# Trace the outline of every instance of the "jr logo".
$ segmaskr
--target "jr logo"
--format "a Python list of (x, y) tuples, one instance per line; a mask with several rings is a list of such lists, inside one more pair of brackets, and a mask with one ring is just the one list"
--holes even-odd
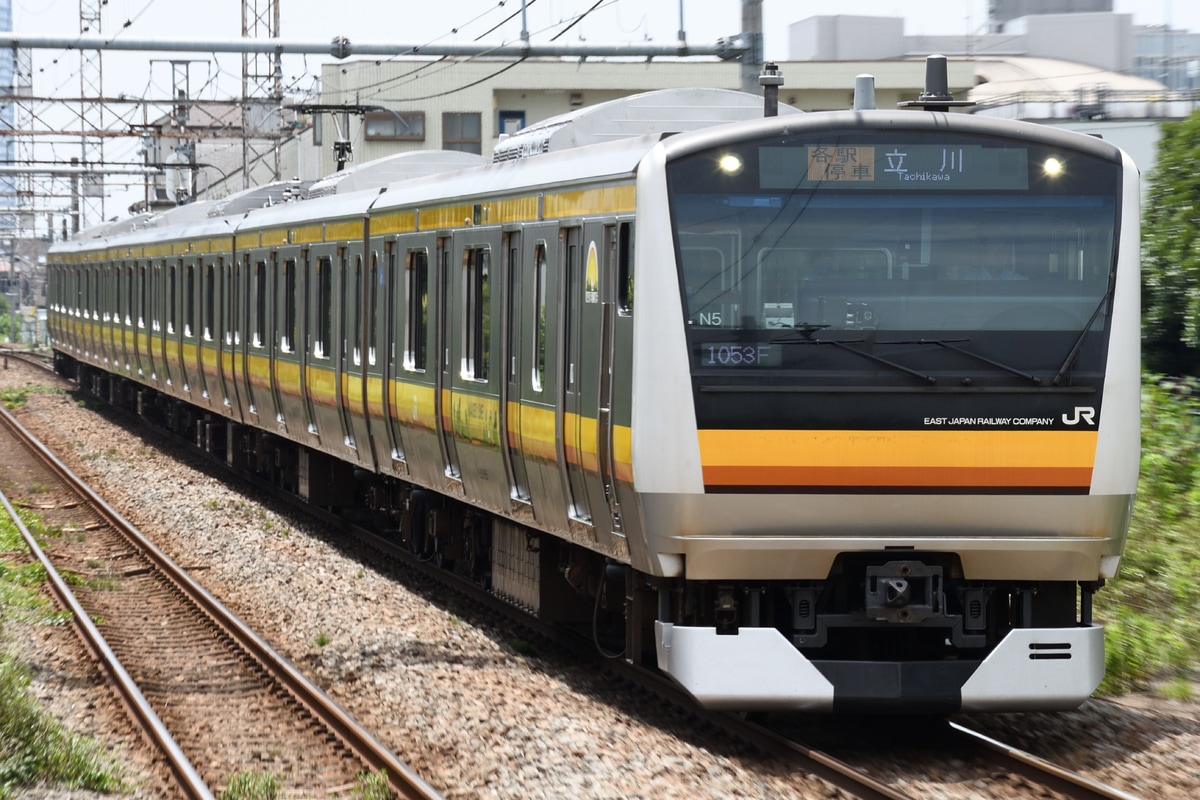
[(1095, 425), (1094, 417), (1096, 410), (1092, 407), (1075, 407), (1074, 412), (1074, 416), (1070, 419), (1065, 412), (1062, 416), (1063, 423), (1067, 425), (1075, 425), (1079, 424), (1081, 420), (1089, 425)]

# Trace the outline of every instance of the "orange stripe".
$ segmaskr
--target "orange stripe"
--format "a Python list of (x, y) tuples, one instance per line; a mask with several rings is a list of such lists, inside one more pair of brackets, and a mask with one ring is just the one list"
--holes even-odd
[(706, 486), (904, 486), (1089, 487), (1097, 442), (1097, 431), (996, 430), (971, 431), (699, 431), (703, 472)]

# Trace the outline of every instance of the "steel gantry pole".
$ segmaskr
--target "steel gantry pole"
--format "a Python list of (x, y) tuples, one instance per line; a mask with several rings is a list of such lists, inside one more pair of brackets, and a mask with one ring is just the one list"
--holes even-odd
[[(243, 189), (252, 185), (280, 180), (279, 142), (282, 125), (282, 51), (244, 51), (242, 58)], [(242, 0), (242, 39), (256, 41), (273, 40), (278, 41), (280, 36), (280, 15), (279, 0)], [(270, 173), (265, 180), (251, 180), (252, 170), (261, 162), (267, 163)]]
[[(80, 120), (82, 129), (80, 162), (84, 167), (104, 165), (103, 138), (89, 135), (88, 131), (101, 131), (105, 128), (104, 107), (99, 99), (104, 96), (103, 87), (102, 50), (79, 48), (81, 89)], [(105, 184), (102, 175), (85, 173), (79, 177), (80, 207), (75, 210), (75, 231), (99, 222), (105, 218), (104, 192)], [(101, 35), (101, 12), (102, 0), (79, 0), (80, 35)]]

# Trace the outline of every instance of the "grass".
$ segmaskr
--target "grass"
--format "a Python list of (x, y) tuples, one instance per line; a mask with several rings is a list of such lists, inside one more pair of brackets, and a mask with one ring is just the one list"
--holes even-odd
[(0, 401), (7, 410), (14, 410), (23, 406), (27, 402), (29, 391), (27, 387), (13, 387), (0, 390)]
[[(219, 800), (276, 800), (280, 795), (281, 787), (277, 777), (269, 773), (244, 771), (234, 775), (219, 796)], [(387, 772), (382, 770), (376, 773), (360, 773), (356, 778), (355, 783), (349, 795), (354, 800), (390, 800), (394, 797), (387, 782)]]
[[(14, 797), (16, 790), (44, 782), (65, 787), (109, 791), (128, 791), (122, 771), (97, 741), (71, 733), (51, 716), (45, 713), (29, 690), (30, 680), (28, 668), (6, 652), (0, 652), (0, 800)], [(39, 584), (45, 580), (45, 572), (38, 563), (18, 567), (0, 559), (0, 632), (6, 633), (10, 624), (54, 624), (63, 618), (38, 591)], [(24, 551), (26, 547), (15, 525), (4, 518), (0, 523), (0, 552)], [(31, 517), (23, 521), (40, 539), (44, 536), (37, 519)]]
[(23, 406), (27, 403), (30, 394), (64, 394), (64, 389), (38, 384), (29, 384), (21, 387), (11, 387), (0, 390), (0, 402), (7, 410), (14, 410)]
[(1200, 382), (1189, 380), (1169, 382), (1153, 378), (1144, 381), (1141, 476), (1127, 544), (1118, 576), (1096, 596), (1096, 616), (1106, 627), (1107, 674), (1101, 692), (1118, 693), (1164, 686), (1166, 692), (1178, 696), (1194, 676), (1195, 665), (1200, 661), (1200, 563), (1200, 539), (1194, 534), (1200, 524)]
[(273, 775), (266, 773), (250, 772), (246, 771), (234, 775), (219, 796), (220, 800), (274, 800), (278, 797), (280, 788), (278, 779)]

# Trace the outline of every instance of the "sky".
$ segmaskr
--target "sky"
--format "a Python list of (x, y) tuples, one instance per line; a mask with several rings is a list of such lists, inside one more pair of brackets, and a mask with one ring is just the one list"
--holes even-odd
[[(419, 44), (517, 41), (521, 28), (521, 0), (279, 0), (281, 39), (325, 43), (340, 35), (354, 42)], [(579, 15), (584, 15), (558, 42), (620, 43), (649, 41), (658, 44), (674, 44), (681, 25), (690, 44), (711, 44), (741, 32), (740, 0), (531, 0), (525, 13), (532, 42), (545, 43)], [(230, 40), (241, 38), (241, 0), (13, 0), (13, 30), (19, 33), (67, 36), (79, 34), (80, 5), (101, 9), (100, 34), (141, 39), (201, 39)], [(787, 26), (815, 14), (832, 13), (905, 17), (905, 34), (961, 34), (985, 32), (987, 0), (839, 0), (835, 3), (815, 3), (802, 0), (763, 0), (764, 48), (767, 60), (787, 61)], [(227, 99), (241, 93), (239, 54), (122, 52), (112, 51), (102, 55), (104, 94), (159, 98), (170, 97), (174, 75), (170, 61), (187, 60), (189, 94), (207, 99)], [(76, 98), (82, 93), (77, 50), (33, 50), (33, 95)], [(1134, 25), (1164, 24), (1200, 32), (1200, 0), (1114, 0), (1114, 11), (1133, 14)], [(330, 55), (286, 56), (284, 63), (284, 90), (296, 97), (315, 90), (322, 63), (335, 60)], [(140, 161), (137, 139), (116, 139), (104, 146), (108, 161)], [(50, 125), (64, 111), (48, 105), (38, 111)], [(128, 123), (142, 123), (141, 111), (128, 106)], [(71, 157), (64, 144), (54, 157)], [(249, 0), (262, 11), (269, 0)], [(114, 208), (124, 211), (123, 200), (113, 200)]]

